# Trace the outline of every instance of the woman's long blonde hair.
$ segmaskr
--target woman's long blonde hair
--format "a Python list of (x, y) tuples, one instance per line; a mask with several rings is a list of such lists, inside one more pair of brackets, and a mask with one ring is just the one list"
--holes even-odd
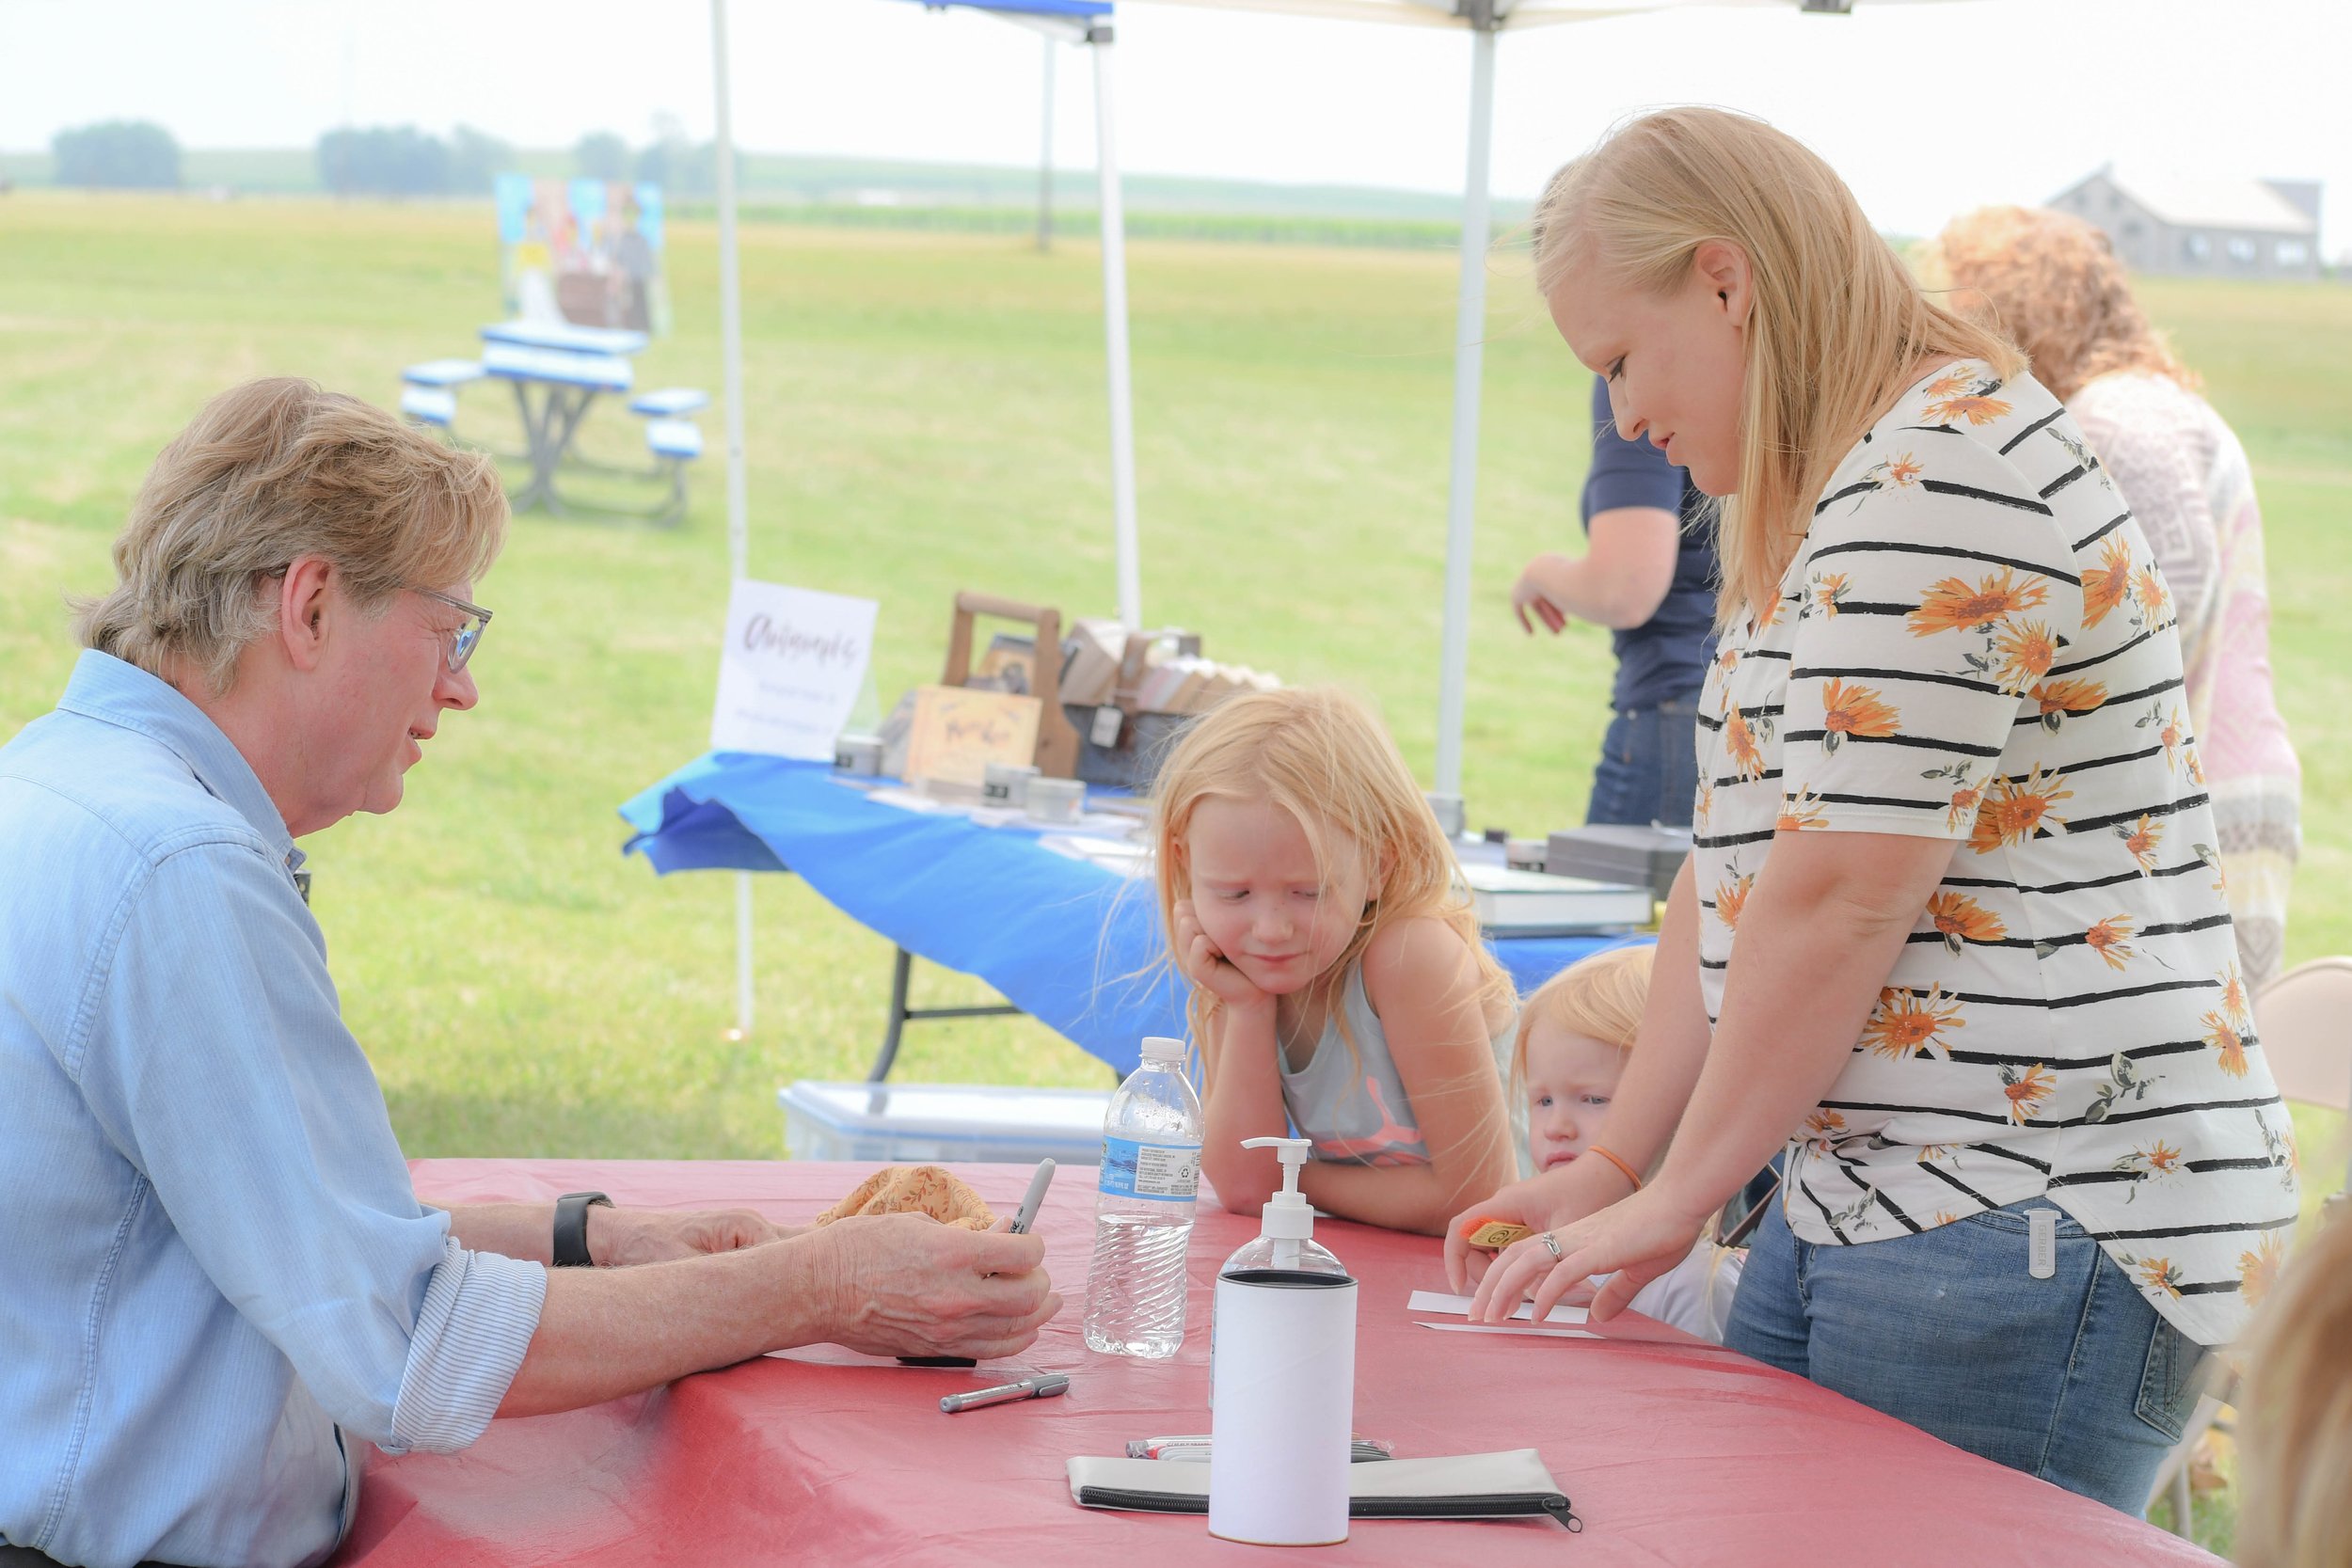
[(1533, 221), (1537, 287), (1548, 300), (1565, 277), (1590, 268), (1623, 285), (1664, 294), (1688, 281), (1698, 245), (1715, 240), (1740, 248), (1752, 267), (1754, 300), (1745, 326), (1745, 371), (1740, 404), (1741, 450), (1736, 494), (1723, 504), (1716, 545), (1722, 569), (1718, 625), (1770, 604), (1810, 524), (1814, 505), (1838, 462), (1936, 356), (1983, 359), (2004, 380), (2024, 368), (2018, 352), (1998, 334), (1931, 303), (1829, 165), (1795, 139), (1746, 115), (1692, 106), (1650, 113), (1629, 121), (1552, 178)]
[(2128, 277), (2104, 233), (2078, 217), (2048, 210), (2009, 206), (1979, 209), (1947, 224), (1925, 258), (1923, 271), (1963, 295), (1954, 303), (1984, 317), (2018, 342), (2041, 383), (2062, 402), (2071, 399), (2091, 379), (2120, 372), (2137, 372), (2167, 377), (2187, 389), (2196, 390), (2200, 380), (2177, 357), (2133, 296)]
[[(1429, 805), (1386, 730), (1362, 703), (1334, 688), (1305, 688), (1239, 695), (1226, 700), (1192, 724), (1168, 755), (1155, 781), (1152, 826), (1160, 916), (1169, 953), (1175, 949), (1175, 904), (1192, 895), (1185, 837), (1194, 810), (1209, 798), (1268, 801), (1295, 818), (1327, 877), (1337, 853), (1360, 853), (1374, 869), (1376, 884), (1349, 943), (1330, 968), (1311, 982), (1311, 993), (1329, 1003), (1379, 928), (1399, 918), (1438, 919), (1461, 935), (1479, 970), (1482, 1001), (1489, 1013), (1517, 1001), (1512, 981), (1484, 946), (1455, 857)], [(1205, 988), (1194, 987), (1187, 1018), (1197, 1040), (1217, 1003)], [(1343, 1007), (1328, 1007), (1352, 1050)]]

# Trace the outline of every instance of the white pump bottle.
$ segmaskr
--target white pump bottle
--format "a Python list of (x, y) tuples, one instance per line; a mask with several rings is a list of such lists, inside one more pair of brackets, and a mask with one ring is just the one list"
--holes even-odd
[(1209, 1530), (1217, 1537), (1266, 1544), (1321, 1544), (1344, 1541), (1348, 1531), (1357, 1285), (1335, 1256), (1312, 1239), (1314, 1213), (1296, 1184), (1311, 1146), (1307, 1139), (1246, 1139), (1244, 1147), (1274, 1147), (1283, 1166), (1283, 1186), (1263, 1208), (1262, 1235), (1232, 1254), (1219, 1274), (1215, 1299)]

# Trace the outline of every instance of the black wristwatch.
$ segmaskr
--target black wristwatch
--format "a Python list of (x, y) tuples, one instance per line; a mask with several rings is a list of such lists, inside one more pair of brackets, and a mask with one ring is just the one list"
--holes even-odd
[(587, 1210), (593, 1206), (612, 1206), (610, 1197), (602, 1192), (580, 1192), (564, 1195), (557, 1200), (554, 1212), (552, 1238), (552, 1262), (556, 1267), (588, 1267), (594, 1265), (586, 1239)]

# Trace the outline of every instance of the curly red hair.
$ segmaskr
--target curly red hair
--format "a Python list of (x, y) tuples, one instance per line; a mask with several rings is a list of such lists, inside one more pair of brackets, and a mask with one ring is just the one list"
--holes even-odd
[(1983, 208), (1953, 220), (1937, 239), (1930, 266), (1950, 286), (1976, 297), (1957, 302), (1964, 309), (1988, 315), (2027, 354), (2034, 375), (2062, 402), (2100, 376), (2123, 371), (2166, 376), (2187, 389), (2196, 389), (2200, 379), (2176, 356), (2132, 294), (2128, 277), (2104, 233), (2084, 220), (2051, 210), (2004, 206)]

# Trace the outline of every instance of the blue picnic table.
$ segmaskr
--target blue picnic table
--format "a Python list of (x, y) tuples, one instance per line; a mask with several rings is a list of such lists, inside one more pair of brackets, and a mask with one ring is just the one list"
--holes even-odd
[[(969, 1014), (975, 1009), (911, 1010), (904, 1005), (912, 957), (978, 976), (1008, 999), (1009, 1010), (1028, 1013), (1123, 1076), (1136, 1065), (1143, 1037), (1185, 1035), (1183, 985), (1165, 963), (1152, 885), (1041, 846), (1041, 837), (1068, 831), (1020, 824), (986, 827), (961, 814), (913, 812), (872, 798), (872, 780), (847, 780), (826, 764), (715, 752), (691, 762), (624, 803), (619, 813), (633, 831), (623, 852), (643, 854), (660, 875), (692, 869), (791, 870), (836, 908), (895, 943), (893, 1012), (871, 1079), (886, 1077), (906, 1021)], [(1494, 940), (1489, 944), (1523, 993), (1582, 957), (1645, 937), (1573, 936)]]

